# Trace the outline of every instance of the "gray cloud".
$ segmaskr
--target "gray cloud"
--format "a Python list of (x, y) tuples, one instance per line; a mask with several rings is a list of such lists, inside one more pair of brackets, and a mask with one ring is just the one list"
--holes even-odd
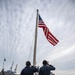
[[(75, 46), (74, 48), (75, 42), (75, 33), (74, 35), (75, 29), (75, 22), (74, 24), (75, 18), (75, 4), (74, 0), (67, 0), (63, 1), (59, 0), (58, 1), (54, 0), (50, 0), (44, 1), (40, 0), (36, 1), (34, 0), (30, 1), (20, 0), (17, 1), (13, 0), (0, 0), (0, 63), (1, 61), (0, 66), (2, 66), (3, 58), (5, 57), (7, 61), (6, 60), (5, 66), (5, 70), (9, 69), (10, 66), (12, 61), (13, 61), (18, 64), (18, 70), (19, 74), (20, 72), (25, 65), (25, 62), (28, 60), (33, 61), (33, 57), (34, 39), (35, 28), (36, 20), (36, 9), (38, 8), (40, 10), (39, 12), (43, 20), (49, 29), (55, 36), (55, 37), (59, 39), (59, 43), (54, 47), (47, 41), (45, 37), (42, 29), (38, 28), (38, 32), (37, 55), (37, 65), (41, 65), (39, 66), (43, 65), (41, 64), (42, 60), (46, 59), (55, 66), (56, 66), (57, 70), (54, 72), (58, 75), (64, 71), (66, 71), (67, 72), (63, 75), (67, 75), (68, 74), (67, 71), (70, 70), (69, 75), (70, 73), (70, 75), (75, 73), (74, 71), (72, 72), (75, 68), (74, 63), (75, 63), (75, 59), (74, 55), (75, 51), (74, 52)], [(1, 71), (1, 67), (0, 69)], [(59, 70), (59, 74), (58, 72)]]

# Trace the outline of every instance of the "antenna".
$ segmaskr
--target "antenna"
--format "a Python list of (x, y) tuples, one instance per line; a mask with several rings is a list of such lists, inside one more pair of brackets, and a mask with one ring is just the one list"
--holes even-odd
[(13, 60), (11, 67), (10, 68), (11, 73), (12, 72), (12, 68), (13, 68), (14, 61)]

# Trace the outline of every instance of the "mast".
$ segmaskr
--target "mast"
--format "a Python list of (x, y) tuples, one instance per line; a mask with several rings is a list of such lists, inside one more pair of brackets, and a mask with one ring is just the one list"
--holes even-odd
[(4, 66), (6, 59), (4, 57), (3, 64), (2, 70), (4, 70)]
[(2, 70), (4, 70), (4, 65), (5, 61), (3, 59), (3, 66)]
[(16, 66), (14, 70), (14, 73), (16, 73), (18, 64), (16, 64)]
[(37, 41), (37, 32), (38, 28), (37, 30), (38, 26), (38, 20), (39, 10), (37, 8), (37, 11), (36, 22), (35, 35), (34, 48), (33, 60), (33, 64), (35, 67), (36, 63), (36, 53)]

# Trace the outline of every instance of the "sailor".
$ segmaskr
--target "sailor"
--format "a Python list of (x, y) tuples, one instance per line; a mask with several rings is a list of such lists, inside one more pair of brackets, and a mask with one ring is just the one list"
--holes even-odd
[(55, 70), (55, 67), (51, 65), (50, 66), (46, 60), (44, 60), (42, 64), (44, 65), (41, 67), (39, 71), (39, 75), (51, 75), (50, 72), (51, 74), (51, 70)]
[(26, 67), (22, 70), (20, 75), (33, 75), (34, 73), (38, 71), (38, 69), (36, 67), (32, 66), (31, 65), (30, 61), (27, 61), (26, 63)]

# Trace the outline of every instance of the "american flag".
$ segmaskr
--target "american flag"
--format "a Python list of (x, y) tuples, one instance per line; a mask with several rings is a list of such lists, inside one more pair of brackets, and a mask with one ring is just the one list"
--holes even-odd
[(59, 42), (55, 37), (49, 30), (47, 26), (45, 24), (39, 14), (39, 23), (38, 27), (42, 28), (47, 39), (50, 43), (54, 46)]

